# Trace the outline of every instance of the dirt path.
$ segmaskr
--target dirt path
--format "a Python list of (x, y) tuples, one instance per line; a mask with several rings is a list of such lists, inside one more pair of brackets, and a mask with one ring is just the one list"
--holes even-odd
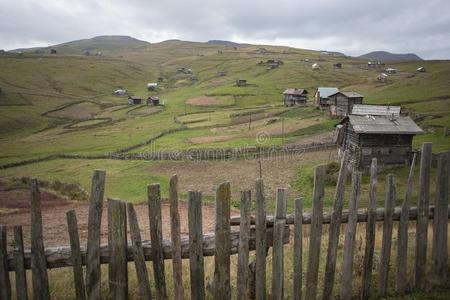
[[(84, 202), (70, 201), (62, 198), (48, 191), (41, 191), (41, 195), (42, 215), (44, 231), (44, 243), (45, 247), (52, 247), (69, 245), (66, 218), (66, 212), (72, 209), (76, 211), (78, 222), (81, 244), (85, 245), (87, 237), (88, 203)], [(13, 244), (13, 225), (23, 225), (24, 242), (26, 250), (30, 248), (30, 194), (28, 190), (24, 189), (16, 189), (8, 190), (5, 186), (0, 184), (0, 224), (7, 225), (8, 239), (8, 250), (12, 250)], [(150, 237), (149, 228), (148, 210), (146, 204), (136, 204), (135, 207), (141, 231), (142, 238), (147, 241)], [(203, 223), (204, 233), (214, 231), (214, 223), (215, 209), (213, 205), (203, 205)], [(170, 239), (170, 229), (169, 206), (166, 202), (162, 204), (163, 233), (164, 239)], [(179, 208), (182, 234), (188, 234), (187, 213), (187, 204), (184, 202), (179, 202)], [(102, 218), (102, 228), (101, 239), (102, 243), (107, 243), (107, 204), (104, 203)], [(234, 210), (232, 214), (238, 214)]]

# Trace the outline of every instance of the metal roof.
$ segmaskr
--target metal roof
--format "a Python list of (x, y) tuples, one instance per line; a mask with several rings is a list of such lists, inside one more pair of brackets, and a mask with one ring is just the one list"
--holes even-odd
[(394, 116), (399, 116), (400, 114), (401, 107), (399, 106), (389, 106), (373, 105), (355, 104), (353, 107), (351, 114), (354, 115), (363, 115), (384, 116), (392, 116), (394, 113)]
[(309, 93), (304, 89), (293, 88), (290, 88), (286, 89), (283, 93), (283, 94), (296, 95), (302, 95), (304, 93)]
[(403, 117), (401, 116), (393, 118), (386, 116), (370, 116), (350, 115), (340, 122), (342, 123), (348, 118), (351, 125), (356, 133), (377, 134), (417, 134), (423, 132), (421, 128), (409, 117)]
[(320, 97), (323, 98), (327, 98), (331, 95), (335, 94), (335, 93), (339, 92), (339, 89), (335, 87), (318, 87), (317, 91), (320, 93)]
[(333, 96), (339, 93), (340, 93), (347, 97), (348, 98), (359, 98), (359, 97), (363, 98), (364, 96), (356, 92), (350, 91), (349, 92), (345, 91), (339, 91), (331, 95), (328, 95), (330, 96), (328, 97)]

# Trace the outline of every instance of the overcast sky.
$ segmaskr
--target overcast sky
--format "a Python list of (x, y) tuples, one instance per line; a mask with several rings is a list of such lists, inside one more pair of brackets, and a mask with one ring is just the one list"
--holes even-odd
[(219, 39), (259, 44), (273, 44), (320, 50), (340, 51), (350, 55), (358, 55), (375, 50), (384, 50), (399, 53), (415, 53), (424, 58), (429, 59), (437, 58), (450, 59), (450, 0), (279, 0), (270, 2), (262, 0), (125, 0), (0, 0), (0, 49), (12, 49), (21, 47), (44, 46), (100, 35), (128, 35), (151, 42), (157, 42), (168, 39), (203, 41)]

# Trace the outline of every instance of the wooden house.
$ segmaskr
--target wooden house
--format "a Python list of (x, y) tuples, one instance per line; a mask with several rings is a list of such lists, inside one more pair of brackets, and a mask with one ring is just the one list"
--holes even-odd
[(408, 164), (411, 158), (413, 136), (423, 132), (411, 118), (406, 116), (400, 116), (400, 107), (363, 105), (354, 109), (354, 114), (347, 116), (336, 125), (335, 140), (339, 148), (339, 156), (341, 156), (344, 150), (348, 150), (350, 160), (357, 168), (364, 168), (370, 166), (372, 158), (377, 158), (378, 165), (389, 165)]
[(154, 83), (155, 82), (151, 83), (147, 83), (147, 90), (150, 91), (155, 91), (158, 87), (158, 83)]
[(140, 97), (134, 96), (130, 96), (128, 99), (128, 104), (133, 105), (141, 104), (142, 103), (142, 99)]
[(341, 69), (342, 67), (342, 63), (338, 62), (339, 63), (333, 64), (333, 68), (336, 69)]
[(240, 79), (236, 80), (236, 86), (240, 87), (248, 85), (247, 84), (247, 80), (243, 79)]
[(159, 97), (155, 96), (149, 96), (151, 97), (147, 98), (147, 102), (146, 100), (147, 105), (152, 106), (158, 106), (160, 104), (160, 100)]
[(50, 52), (50, 54), (57, 54), (57, 50), (55, 49), (51, 49)]
[(350, 114), (355, 103), (356, 104), (362, 104), (363, 98), (361, 94), (354, 92), (346, 92), (340, 91), (329, 96), (328, 100), (330, 111), (331, 116), (346, 116)]
[(425, 67), (419, 67), (419, 69), (418, 67), (416, 71), (419, 72), (426, 72), (426, 71)]
[(367, 63), (367, 67), (370, 68), (384, 68), (385, 66), (385, 64), (379, 61), (374, 62), (370, 61)]
[(284, 106), (302, 105), (306, 105), (307, 101), (307, 94), (308, 94), (307, 90), (303, 89), (295, 88), (287, 88), (283, 93)]
[(388, 77), (390, 77), (385, 73), (381, 73), (377, 76), (377, 80), (383, 83), (386, 83), (388, 81)]
[(122, 96), (126, 95), (127, 91), (124, 89), (118, 89), (114, 91), (114, 95), (121, 96)]
[(334, 87), (318, 87), (314, 97), (315, 101), (315, 107), (318, 108), (328, 108), (329, 106), (329, 96), (334, 94), (338, 92), (338, 88)]

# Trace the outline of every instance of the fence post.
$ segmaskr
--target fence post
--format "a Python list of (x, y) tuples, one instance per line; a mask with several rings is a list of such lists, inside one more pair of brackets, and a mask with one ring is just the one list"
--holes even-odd
[(293, 290), (294, 300), (301, 300), (302, 296), (302, 253), (303, 249), (302, 240), (302, 234), (303, 212), (303, 204), (302, 199), (295, 199), (295, 207), (294, 230), (294, 263)]
[(237, 282), (237, 289), (238, 295), (237, 299), (247, 299), (247, 290), (249, 275), (249, 245), (250, 223), (250, 216), (251, 194), (250, 190), (241, 192), (240, 215), (240, 223), (239, 242), (238, 259)]
[(88, 299), (92, 300), (101, 298), (101, 279), (100, 256), (100, 236), (102, 213), (104, 192), (105, 188), (105, 171), (99, 170), (95, 170), (92, 179), (92, 183), (89, 208), (88, 225), (88, 229), (86, 271), (86, 290)]
[(23, 233), (21, 224), (14, 226), (14, 252), (13, 252), (15, 268), (16, 293), (17, 299), (20, 300), (28, 300), (27, 290), (28, 291), (26, 275), (25, 263), (24, 256)]
[(447, 280), (448, 246), (447, 247), (448, 233), (448, 212), (449, 174), (449, 152), (445, 153), (441, 153), (439, 156), (436, 185), (436, 195), (434, 215), (433, 230), (432, 264), (431, 278), (432, 283), (436, 285), (444, 285)]
[(135, 266), (139, 289), (140, 295), (142, 299), (152, 299), (151, 292), (150, 283), (149, 283), (147, 267), (145, 261), (144, 251), (143, 250), (141, 236), (138, 222), (135, 210), (133, 204), (127, 202), (128, 223), (129, 223), (133, 254), (133, 258)]
[(40, 193), (37, 180), (32, 178), (31, 187), (31, 258), (32, 274), (33, 296), (34, 299), (50, 299), (48, 278), (46, 264), (46, 259), (44, 250), (42, 220), (41, 210)]
[(215, 237), (215, 251), (214, 256), (215, 260), (214, 281), (214, 299), (231, 299), (230, 274), (230, 255), (231, 251), (230, 246), (230, 185), (228, 181), (219, 185), (216, 194), (216, 214)]
[(323, 295), (322, 299), (325, 300), (331, 299), (334, 285), (336, 263), (337, 251), (339, 239), (343, 206), (345, 186), (345, 182), (348, 174), (348, 150), (345, 150), (341, 161), (339, 174), (336, 186), (333, 209), (331, 217), (331, 222), (329, 226), (329, 239), (327, 251), (327, 257), (325, 270), (324, 287)]
[(345, 237), (343, 253), (343, 267), (341, 281), (342, 281), (341, 288), (341, 299), (352, 299), (352, 276), (353, 268), (354, 252), (355, 238), (357, 226), (357, 215), (359, 203), (360, 195), (361, 172), (357, 171), (354, 171), (352, 177), (352, 192), (349, 213), (348, 222), (346, 226), (346, 230)]
[(188, 191), (188, 215), (189, 237), (189, 247), (190, 269), (191, 293), (191, 298), (201, 300), (205, 299), (204, 269), (203, 248), (202, 216), (201, 192), (195, 191)]
[(325, 166), (322, 165), (315, 168), (314, 179), (313, 213), (312, 213), (310, 229), (311, 228), (308, 258), (308, 264), (306, 277), (306, 295), (305, 299), (315, 300), (317, 296), (317, 286), (319, 262), (320, 254), (321, 242), (322, 228), (323, 208), (324, 186)]
[(0, 299), (3, 299), (7, 300), (11, 299), (11, 287), (10, 282), (8, 265), (7, 248), (7, 227), (4, 225), (0, 225)]
[(284, 255), (283, 246), (284, 228), (286, 224), (286, 217), (287, 195), (287, 189), (283, 189), (279, 188), (277, 191), (276, 208), (276, 212), (274, 226), (273, 231), (272, 274), (272, 299), (280, 300), (283, 299), (284, 291)]
[(181, 255), (180, 218), (178, 208), (178, 195), (177, 190), (178, 178), (176, 174), (170, 178), (169, 187), (169, 197), (170, 209), (171, 229), (172, 253), (173, 278), (174, 286), (174, 298), (177, 300), (182, 300), (184, 297), (183, 285), (182, 276), (182, 262)]
[(395, 178), (392, 174), (387, 175), (386, 190), (386, 198), (384, 219), (383, 228), (383, 233), (381, 255), (380, 260), (379, 297), (385, 297), (387, 293), (388, 283), (389, 264), (390, 260), (392, 239), (393, 221), (393, 215), (396, 197), (396, 193)]
[(416, 238), (415, 275), (415, 285), (420, 288), (424, 288), (425, 286), (427, 241), (428, 223), (429, 191), (430, 185), (430, 176), (432, 157), (432, 143), (425, 142), (422, 146), (422, 149), (420, 165), (419, 186), (418, 201), (417, 205), (418, 209), (416, 232)]
[(371, 170), (369, 199), (368, 210), (368, 217), (366, 225), (366, 241), (364, 259), (363, 267), (362, 288), (361, 299), (364, 300), (369, 299), (372, 276), (372, 272), (376, 229), (375, 231), (376, 219), (376, 209), (377, 201), (376, 197), (377, 179), (377, 159), (373, 157), (371, 164)]
[(85, 299), (86, 295), (83, 275), (82, 260), (78, 230), (76, 212), (72, 210), (66, 213), (67, 224), (68, 228), (71, 252), (71, 262), (73, 266), (74, 286), (75, 284), (76, 299)]
[(255, 237), (256, 241), (255, 276), (256, 274), (255, 283), (255, 300), (264, 300), (266, 293), (266, 234), (266, 215), (265, 200), (263, 180), (261, 179), (257, 179), (255, 188), (256, 194), (256, 207), (255, 226), (256, 232)]
[(163, 249), (162, 225), (161, 208), (160, 184), (150, 184), (148, 187), (148, 203), (149, 213), (150, 235), (152, 250), (153, 266), (156, 289), (157, 299), (167, 299), (167, 292), (165, 278), (165, 273)]
[(406, 188), (406, 192), (404, 200), (402, 204), (400, 218), (398, 228), (398, 235), (397, 258), (396, 283), (396, 291), (401, 294), (405, 292), (407, 288), (408, 284), (407, 260), (408, 252), (408, 236), (409, 216), (409, 212), (411, 204), (413, 185), (414, 173), (414, 169), (416, 158), (416, 152), (414, 154), (411, 165)]

